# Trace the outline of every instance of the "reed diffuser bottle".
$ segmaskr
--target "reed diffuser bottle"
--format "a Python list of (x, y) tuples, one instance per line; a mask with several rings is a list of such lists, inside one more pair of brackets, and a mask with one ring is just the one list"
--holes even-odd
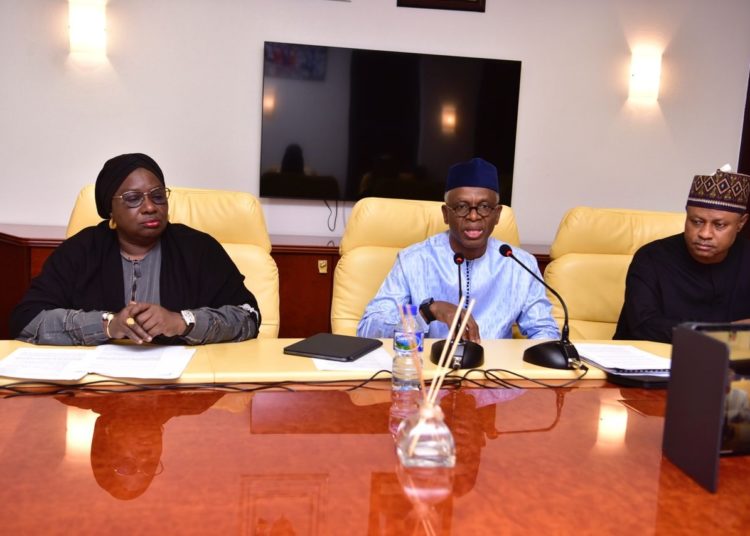
[(451, 432), (444, 420), (444, 416), (440, 406), (424, 401), (417, 412), (413, 413), (403, 421), (399, 427), (396, 438), (396, 446), (397, 454), (402, 465), (406, 467), (444, 467), (451, 468), (455, 466), (455, 443)]

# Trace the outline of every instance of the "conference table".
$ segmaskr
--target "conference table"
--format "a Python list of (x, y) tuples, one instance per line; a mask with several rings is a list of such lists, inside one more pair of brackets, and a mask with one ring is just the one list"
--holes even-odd
[[(195, 353), (181, 377), (174, 382), (179, 384), (202, 383), (251, 382), (277, 382), (282, 381), (297, 382), (366, 380), (378, 371), (353, 368), (345, 370), (319, 370), (310, 358), (284, 354), (284, 348), (299, 339), (260, 338), (236, 343), (213, 344), (194, 347)], [(542, 381), (555, 380), (558, 384), (575, 379), (581, 375), (580, 371), (544, 368), (524, 362), (522, 358), (524, 350), (539, 341), (521, 339), (483, 340), (485, 360), (482, 370), (490, 370), (499, 377), (511, 380), (518, 380), (520, 376)], [(667, 344), (644, 341), (585, 341), (589, 343), (604, 343), (614, 345), (631, 345), (663, 357), (669, 357), (672, 348)], [(32, 344), (0, 339), (0, 360), (17, 348), (35, 348)], [(583, 378), (587, 380), (603, 380), (607, 375), (592, 366)], [(437, 368), (425, 358), (425, 376), (432, 377)], [(436, 340), (426, 339), (424, 355), (429, 357), (432, 343)], [(383, 340), (383, 350), (392, 355), (391, 340)], [(83, 381), (102, 381), (101, 377), (91, 373)], [(0, 377), (0, 386), (17, 381), (12, 379)], [(390, 379), (389, 374), (380, 374), (380, 378)], [(475, 378), (482, 375), (477, 372), (469, 375)], [(95, 348), (87, 348), (91, 353)]]
[[(750, 526), (750, 462), (747, 457), (721, 458), (718, 493), (708, 493), (660, 454), (666, 391), (618, 387), (606, 382), (600, 371), (591, 369), (584, 380), (569, 384), (576, 372), (537, 370), (520, 360), (527, 341), (485, 341), (486, 368), (519, 373), (557, 387), (502, 387), (492, 383), (482, 389), (470, 382), (441, 390), (440, 404), (456, 441), (457, 461), (454, 469), (408, 469), (399, 465), (392, 437), (408, 398), (391, 393), (389, 381), (361, 382), (371, 376), (367, 372), (317, 371), (308, 359), (283, 355), (283, 347), (293, 341), (271, 339), (200, 347), (180, 380), (164, 389), (160, 382), (138, 382), (143, 389), (125, 393), (116, 383), (102, 392), (78, 392), (73, 385), (67, 394), (7, 397), (0, 400), (0, 516), (3, 534), (111, 533), (240, 534), (747, 534)], [(0, 359), (24, 344), (0, 340)], [(668, 357), (668, 345), (636, 343), (643, 348)]]

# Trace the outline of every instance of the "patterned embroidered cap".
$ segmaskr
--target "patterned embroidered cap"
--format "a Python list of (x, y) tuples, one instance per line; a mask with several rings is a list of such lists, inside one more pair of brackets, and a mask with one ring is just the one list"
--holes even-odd
[(746, 210), (750, 193), (750, 176), (742, 174), (718, 170), (713, 175), (696, 175), (693, 180), (686, 205), (732, 212), (743, 214)]

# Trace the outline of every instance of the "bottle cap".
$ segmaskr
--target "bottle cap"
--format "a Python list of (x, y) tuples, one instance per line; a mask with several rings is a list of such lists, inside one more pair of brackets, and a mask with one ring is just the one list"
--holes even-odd
[(414, 304), (403, 304), (401, 307), (404, 315), (416, 316), (416, 315), (418, 311), (418, 306)]

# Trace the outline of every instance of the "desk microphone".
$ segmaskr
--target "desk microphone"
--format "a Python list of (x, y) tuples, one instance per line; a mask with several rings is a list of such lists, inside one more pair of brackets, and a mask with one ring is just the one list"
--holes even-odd
[(567, 306), (561, 296), (540, 277), (526, 266), (514, 255), (511, 246), (504, 244), (498, 249), (501, 255), (512, 259), (531, 275), (535, 279), (544, 285), (561, 303), (564, 313), (564, 321), (560, 340), (540, 343), (525, 350), (523, 360), (529, 363), (544, 367), (560, 369), (577, 369), (581, 367), (581, 362), (577, 350), (569, 340), (569, 318)]
[[(454, 355), (453, 361), (448, 365), (454, 369), (462, 369), (475, 368), (481, 366), (484, 362), (484, 354), (482, 345), (469, 341), (459, 340)], [(451, 344), (457, 338), (461, 337), (461, 333), (449, 333), (446, 340), (438, 341), (432, 345), (430, 359), (432, 363), (438, 364), (444, 347), (446, 343)], [(458, 277), (459, 303), (463, 296), (463, 290), (461, 276), (461, 266), (465, 261), (464, 255), (460, 253), (454, 253), (453, 262), (457, 265)], [(461, 311), (457, 309), (455, 314), (461, 314)], [(456, 329), (459, 329), (459, 323), (456, 323)]]

